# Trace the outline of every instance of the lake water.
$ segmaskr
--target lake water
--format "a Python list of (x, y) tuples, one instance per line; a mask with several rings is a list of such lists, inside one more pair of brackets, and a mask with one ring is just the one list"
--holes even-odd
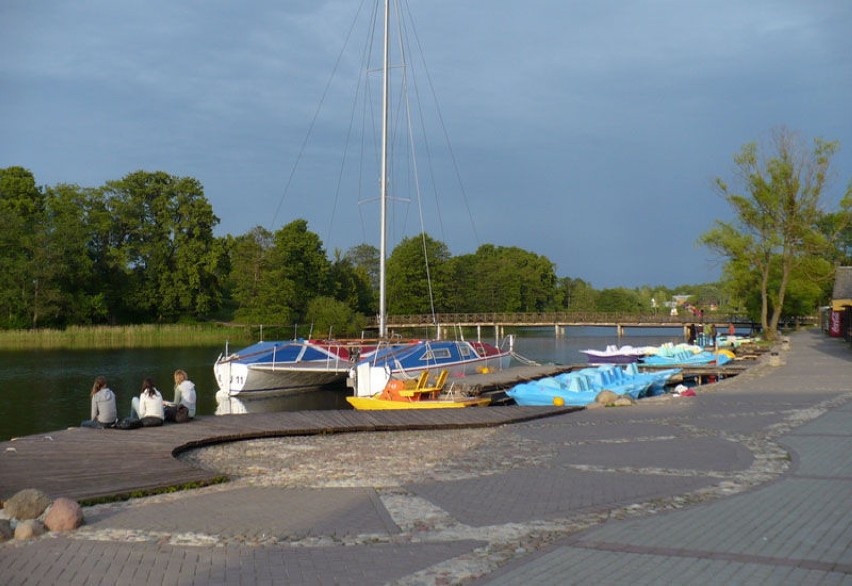
[[(129, 416), (131, 398), (139, 394), (143, 377), (152, 377), (167, 400), (173, 399), (173, 371), (179, 368), (187, 371), (197, 388), (199, 415), (216, 414), (217, 407), (216, 394), (217, 388), (211, 367), (223, 348), (207, 346), (158, 349), (0, 351), (0, 441), (21, 436), (48, 432), (78, 425), (89, 416), (89, 394), (96, 375), (106, 375), (110, 388), (116, 393), (120, 417)], [(682, 342), (682, 328), (665, 329), (655, 328), (628, 330), (627, 335), (619, 339), (612, 328), (568, 327), (564, 336), (555, 337), (552, 328), (531, 328), (516, 332), (515, 351), (524, 357), (543, 363), (576, 364), (585, 362), (585, 357), (579, 351), (587, 348), (604, 349), (607, 344), (656, 345), (669, 341)], [(275, 410), (338, 409), (350, 408), (345, 400), (347, 389), (341, 385), (340, 389), (267, 402), (266, 408)]]

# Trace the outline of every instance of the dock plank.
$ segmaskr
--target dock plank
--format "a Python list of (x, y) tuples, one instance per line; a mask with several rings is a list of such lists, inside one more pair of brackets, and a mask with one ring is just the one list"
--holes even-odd
[(38, 488), (54, 498), (62, 496), (81, 501), (126, 495), (135, 491), (151, 491), (195, 483), (208, 483), (217, 480), (218, 474), (196, 468), (175, 458), (180, 452), (202, 446), (241, 440), (298, 435), (425, 429), (448, 429), (495, 426), (568, 413), (578, 408), (572, 407), (505, 407), (395, 411), (359, 411), (349, 410), (288, 412), (199, 417), (187, 424), (167, 424), (161, 427), (122, 430), (75, 428), (23, 437), (0, 443), (0, 499), (7, 499), (23, 488)]

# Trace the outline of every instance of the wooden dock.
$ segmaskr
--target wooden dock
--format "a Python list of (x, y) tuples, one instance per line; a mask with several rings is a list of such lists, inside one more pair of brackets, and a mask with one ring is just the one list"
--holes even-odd
[(76, 428), (18, 438), (0, 444), (0, 499), (6, 499), (25, 487), (40, 489), (54, 498), (63, 496), (86, 503), (101, 498), (117, 498), (196, 483), (202, 485), (219, 481), (221, 477), (214, 473), (196, 468), (179, 460), (175, 456), (186, 450), (218, 443), (261, 438), (370, 431), (432, 430), (497, 426), (576, 411), (576, 407), (506, 407), (397, 411), (306, 411), (199, 417), (188, 423), (130, 430)]

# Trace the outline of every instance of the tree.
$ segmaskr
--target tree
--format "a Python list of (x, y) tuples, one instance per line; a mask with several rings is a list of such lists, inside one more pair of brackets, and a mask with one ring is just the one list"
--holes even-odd
[(536, 312), (552, 310), (557, 307), (557, 281), (554, 264), (547, 258), (517, 247), (503, 247), (487, 244), (479, 247), (474, 255), (463, 265), (457, 266), (456, 281), (464, 284), (465, 289), (459, 292), (459, 297), (470, 300), (474, 307), (470, 307), (469, 311)]
[(433, 239), (425, 233), (418, 236), (404, 239), (396, 246), (387, 261), (386, 270), (388, 312), (394, 314), (426, 314), (448, 310), (447, 303), (451, 277), (449, 264), (450, 254), (446, 244)]
[(223, 243), (214, 238), (213, 229), (219, 222), (203, 192), (203, 186), (195, 178), (171, 176), (163, 172), (136, 171), (117, 181), (108, 182), (104, 189), (106, 208), (112, 216), (109, 238), (112, 249), (112, 268), (124, 282), (112, 282), (121, 291), (119, 315), (134, 321), (173, 320), (184, 315), (199, 317), (221, 306), (226, 255)]
[(61, 184), (45, 189), (46, 224), (44, 233), (45, 245), (45, 265), (51, 267), (39, 280), (45, 284), (41, 288), (40, 299), (52, 301), (52, 307), (42, 310), (45, 317), (51, 313), (54, 317), (52, 325), (84, 324), (103, 323), (108, 319), (108, 308), (103, 283), (97, 276), (96, 265), (101, 251), (98, 245), (97, 232), (98, 212), (101, 200), (97, 189), (80, 187), (76, 185)]
[(588, 312), (596, 310), (598, 292), (594, 290), (592, 285), (581, 279), (573, 279), (569, 277), (563, 277), (558, 280), (557, 285), (561, 306), (565, 310), (577, 312)]
[(52, 269), (40, 258), (45, 252), (45, 208), (43, 191), (37, 187), (32, 173), (21, 167), (0, 168), (0, 215), (3, 219), (3, 228), (0, 232), (0, 272), (3, 276), (0, 286), (0, 323), (8, 328), (37, 327), (46, 304), (46, 299), (52, 294), (45, 271)]
[(349, 305), (341, 301), (325, 296), (319, 296), (314, 298), (309, 302), (306, 316), (316, 336), (343, 337), (357, 337), (366, 325), (366, 318), (361, 314), (354, 312)]
[(827, 242), (817, 226), (821, 216), (820, 201), (829, 173), (832, 158), (838, 148), (838, 143), (815, 139), (812, 152), (808, 150), (798, 137), (789, 131), (783, 129), (773, 132), (771, 146), (774, 155), (765, 159), (765, 149), (759, 149), (756, 143), (746, 144), (734, 158), (739, 180), (744, 188), (744, 194), (736, 192), (719, 177), (716, 181), (717, 188), (734, 210), (736, 218), (731, 222), (717, 221), (715, 227), (700, 237), (700, 242), (728, 259), (737, 268), (728, 275), (756, 275), (760, 299), (760, 322), (767, 340), (775, 338), (790, 280), (797, 268), (809, 257), (825, 252)]
[(307, 220), (296, 219), (274, 233), (274, 243), (269, 253), (269, 262), (266, 276), (274, 283), (287, 284), (289, 291), (282, 291), (282, 298), (290, 308), (295, 320), (305, 320), (309, 301), (318, 296), (330, 294), (329, 273), (331, 266), (319, 236), (308, 230)]
[(329, 281), (330, 291), (335, 299), (346, 304), (352, 311), (367, 315), (375, 314), (377, 310), (376, 296), (370, 282), (370, 277), (366, 270), (361, 267), (354, 266), (347, 256), (341, 257), (340, 250), (335, 250), (335, 259), (330, 268), (329, 275)]
[(648, 309), (644, 305), (637, 291), (619, 287), (620, 288), (603, 289), (598, 295), (595, 310), (602, 312), (641, 313)]
[(228, 279), (228, 285), (231, 297), (237, 306), (234, 318), (250, 323), (267, 323), (275, 319), (265, 312), (275, 300), (274, 294), (269, 300), (262, 296), (263, 289), (261, 279), (268, 263), (268, 254), (273, 242), (272, 233), (259, 225), (245, 234), (232, 239), (228, 246), (231, 270)]
[(379, 289), (380, 267), (380, 252), (377, 247), (364, 243), (362, 243), (347, 250), (342, 260), (347, 261), (360, 272), (368, 276), (370, 286), (377, 294)]

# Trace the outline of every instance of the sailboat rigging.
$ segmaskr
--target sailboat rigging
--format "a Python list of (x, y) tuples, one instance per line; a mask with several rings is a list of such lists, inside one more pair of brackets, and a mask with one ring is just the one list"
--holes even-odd
[[(382, 57), (381, 138), (379, 202), (379, 298), (378, 331), (380, 343), (337, 342), (332, 340), (292, 340), (280, 342), (260, 342), (232, 354), (220, 356), (213, 368), (221, 391), (241, 398), (304, 392), (308, 386), (332, 383), (347, 377), (356, 397), (368, 398), (381, 392), (392, 379), (418, 379), (431, 372), (445, 371), (444, 379), (472, 373), (505, 368), (511, 360), (512, 348), (501, 348), (481, 341), (451, 340), (418, 340), (410, 341), (388, 340), (387, 313), (387, 273), (391, 80), (391, 1), (384, 0)], [(425, 394), (421, 392), (412, 395), (416, 401), (429, 395), (434, 398), (438, 391)]]

